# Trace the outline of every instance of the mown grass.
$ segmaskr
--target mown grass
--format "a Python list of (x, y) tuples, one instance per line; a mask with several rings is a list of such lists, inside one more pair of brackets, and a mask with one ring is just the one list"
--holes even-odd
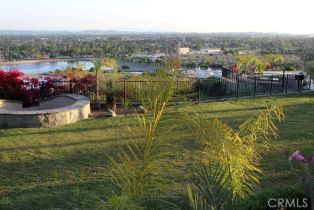
[[(0, 135), (0, 209), (95, 209), (102, 208), (102, 201), (113, 191), (109, 176), (109, 157), (117, 153), (117, 145), (124, 145), (128, 140), (125, 127), (134, 123), (134, 117), (130, 116), (122, 118), (90, 119), (75, 124), (49, 129), (17, 129), (1, 130)], [(261, 184), (258, 190), (264, 190), (275, 186), (296, 184), (297, 180), (288, 166), (287, 155), (294, 150), (299, 150), (307, 156), (313, 153), (314, 143), (314, 128), (313, 124), (314, 110), (314, 93), (305, 93), (300, 95), (296, 94), (272, 97), (208, 103), (173, 105), (168, 108), (167, 113), (162, 122), (164, 126), (183, 123), (177, 115), (193, 115), (195, 110), (209, 118), (219, 118), (235, 127), (267, 106), (278, 104), (284, 106), (285, 114), (285, 121), (278, 125), (279, 131), (279, 138), (274, 140), (268, 153), (264, 155), (262, 163), (263, 174), (260, 176)], [(193, 136), (189, 130), (184, 127), (178, 127), (174, 136), (177, 143), (188, 148)]]

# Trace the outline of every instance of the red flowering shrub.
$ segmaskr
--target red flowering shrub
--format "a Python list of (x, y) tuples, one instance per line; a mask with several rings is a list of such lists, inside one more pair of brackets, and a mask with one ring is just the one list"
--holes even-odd
[(30, 105), (35, 103), (38, 98), (38, 91), (40, 88), (39, 80), (34, 78), (30, 79), (27, 77), (23, 78), (24, 74), (16, 69), (12, 69), (9, 71), (5, 71), (1, 69), (0, 70), (0, 98), (2, 99), (6, 99), (23, 101), (23, 105), (26, 106), (30, 106)]
[(94, 92), (96, 87), (96, 76), (94, 75), (89, 74), (79, 79), (73, 79), (72, 82), (72, 91), (76, 93), (83, 94), (87, 94), (89, 92)]
[(96, 84), (96, 76), (91, 74), (89, 74), (84, 77), (80, 79), (80, 82), (85, 83), (92, 84)]
[(11, 70), (7, 72), (1, 69), (0, 70), (0, 98), (6, 99), (19, 100), (23, 100), (24, 94), (24, 90), (25, 90), (23, 81), (21, 78), (24, 74), (15, 69), (11, 69)]
[(15, 69), (11, 69), (10, 71), (5, 71), (0, 68), (0, 99), (5, 99), (18, 100), (23, 101), (24, 108), (30, 106), (33, 104), (37, 104), (40, 98), (46, 98), (52, 95), (54, 95), (73, 92), (82, 94), (88, 91), (93, 91), (96, 83), (96, 77), (89, 74), (82, 78), (73, 78), (70, 80), (64, 81), (64, 78), (53, 77), (44, 77), (40, 76), (37, 78), (30, 78), (26, 76), (21, 72)]

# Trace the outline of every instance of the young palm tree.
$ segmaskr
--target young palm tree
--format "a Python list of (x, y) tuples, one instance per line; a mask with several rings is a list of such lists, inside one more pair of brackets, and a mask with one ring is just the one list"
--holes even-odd
[[(132, 143), (128, 144), (125, 148), (120, 148), (119, 158), (112, 158), (112, 180), (120, 190), (108, 200), (108, 206), (112, 209), (143, 209), (144, 205), (146, 210), (149, 206), (154, 206), (156, 198), (158, 194), (156, 190), (167, 186), (164, 181), (160, 180), (166, 175), (164, 174), (168, 169), (164, 169), (165, 163), (159, 160), (170, 152), (162, 146), (167, 144), (165, 138), (156, 133), (160, 128), (160, 122), (168, 102), (172, 96), (175, 74), (169, 75), (165, 72), (159, 72), (156, 81), (150, 83), (142, 90), (142, 101), (145, 111), (143, 115), (138, 115), (137, 118), (138, 123), (131, 128), (129, 136)], [(162, 202), (163, 198), (158, 200)]]
[(113, 69), (114, 73), (116, 73), (118, 69), (118, 65), (115, 59), (111, 58), (104, 58), (100, 60), (98, 60), (93, 62), (95, 66), (96, 83), (96, 87), (95, 104), (96, 108), (100, 108), (99, 98), (100, 90), (100, 76), (102, 72), (103, 67), (108, 67)]
[(102, 60), (98, 60), (93, 62), (95, 66), (96, 83), (96, 88), (95, 103), (96, 108), (100, 109), (99, 96), (99, 92), (100, 88), (99, 81), (99, 75), (102, 69), (103, 65), (103, 64)]
[(116, 59), (112, 58), (103, 58), (102, 60), (102, 64), (103, 66), (111, 68), (113, 71), (113, 73), (117, 73), (119, 69), (118, 63), (117, 63)]
[(110, 79), (106, 81), (105, 80), (104, 87), (104, 91), (106, 95), (106, 107), (107, 111), (108, 111), (112, 112), (112, 116), (115, 116), (116, 114), (116, 103), (118, 98), (122, 96), (123, 92), (116, 84), (114, 79)]
[(275, 121), (283, 119), (282, 109), (276, 106), (261, 112), (255, 117), (246, 121), (236, 130), (216, 119), (210, 121), (200, 114), (191, 118), (190, 114), (183, 120), (176, 117), (176, 123), (185, 121), (193, 134), (191, 141), (195, 140), (195, 145), (185, 149), (172, 143), (172, 138), (181, 130), (168, 125), (163, 127), (161, 120), (166, 110), (166, 106), (173, 94), (175, 73), (169, 76), (169, 72), (159, 70), (156, 81), (149, 83), (142, 93), (143, 103), (145, 114), (137, 116), (137, 124), (128, 127), (130, 143), (118, 149), (117, 157), (111, 157), (111, 178), (117, 189), (106, 202), (106, 207), (119, 210), (134, 209), (180, 209), (203, 210), (230, 209), (234, 200), (244, 198), (252, 191), (258, 182), (258, 175), (261, 171), (259, 164), (262, 153), (269, 147), (270, 138), (276, 135)]

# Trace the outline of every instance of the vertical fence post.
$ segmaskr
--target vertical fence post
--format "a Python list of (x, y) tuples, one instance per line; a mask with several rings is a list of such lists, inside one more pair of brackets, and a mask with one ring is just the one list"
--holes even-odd
[(273, 75), (269, 78), (271, 78), (270, 89), (270, 95), (272, 95), (273, 81)]
[(237, 74), (236, 81), (236, 98), (240, 97), (239, 96), (239, 77)]
[[(34, 88), (34, 84), (32, 82), (31, 87), (31, 92), (33, 92)], [(37, 96), (32, 96), (32, 100), (34, 104), (34, 101), (37, 101), (35, 100), (39, 98), (34, 98)], [(39, 95), (39, 97), (40, 97), (40, 96)]]
[(199, 82), (198, 89), (198, 101), (202, 100), (201, 99), (201, 79), (199, 79), (199, 80), (198, 84)]
[(286, 78), (286, 95), (288, 92), (288, 85), (289, 79), (289, 75), (287, 75)]
[(221, 84), (222, 86), (221, 79), (222, 78), (219, 78), (218, 83), (218, 87), (217, 100), (220, 100)]
[(253, 92), (254, 98), (256, 96), (257, 86), (257, 78), (255, 75), (254, 80), (254, 94)]
[(282, 84), (282, 93), (284, 93), (284, 89), (285, 79), (285, 72), (283, 71)]
[(41, 82), (42, 94), (42, 98), (45, 99), (45, 86), (44, 81)]
[(124, 78), (123, 83), (123, 99), (125, 103), (126, 100), (126, 81)]

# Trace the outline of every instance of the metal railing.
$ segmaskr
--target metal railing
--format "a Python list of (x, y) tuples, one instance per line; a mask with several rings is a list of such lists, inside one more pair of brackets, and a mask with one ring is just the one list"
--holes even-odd
[[(301, 92), (305, 90), (310, 90), (312, 81), (310, 75), (305, 76), (304, 80), (300, 81), (296, 80), (294, 75), (284, 75), (280, 76), (264, 76), (242, 77), (239, 76), (231, 78), (216, 78), (189, 80), (175, 81), (174, 88), (174, 94), (173, 101), (195, 101), (218, 100), (230, 98), (252, 97), (256, 96), (282, 94), (293, 92)], [(93, 101), (96, 96), (96, 89), (95, 84), (85, 83), (78, 81), (71, 81), (52, 81), (45, 83), (43, 82), (38, 89), (39, 93), (35, 94), (41, 98), (39, 99), (45, 99), (55, 95), (66, 93), (73, 93), (85, 95)], [(129, 100), (133, 102), (140, 102), (142, 93), (152, 81), (135, 81), (123, 80), (114, 82), (117, 90), (121, 93), (119, 99), (121, 101)], [(100, 87), (99, 100), (105, 100), (106, 93), (104, 89)]]

